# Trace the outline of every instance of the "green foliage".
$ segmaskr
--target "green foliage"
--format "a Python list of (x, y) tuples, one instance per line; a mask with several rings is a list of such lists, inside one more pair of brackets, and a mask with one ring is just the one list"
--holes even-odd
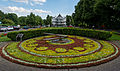
[[(0, 21), (2, 21), (3, 24), (7, 24), (9, 26), (9, 24), (11, 25), (13, 25), (13, 24), (10, 24), (11, 23), (11, 21), (14, 21), (12, 23), (14, 22), (14, 25), (18, 25), (18, 24), (22, 26), (26, 26), (27, 24), (28, 26), (39, 26), (39, 25), (48, 24), (51, 25), (52, 24), (52, 17), (48, 15), (46, 19), (46, 22), (44, 23), (44, 22), (40, 16), (37, 15), (36, 17), (35, 14), (32, 13), (30, 13), (30, 15), (27, 15), (27, 16), (21, 16), (21, 17), (18, 17), (17, 14), (14, 13), (6, 13), (5, 15), (4, 12), (3, 12), (0, 10)], [(6, 19), (7, 19), (7, 21), (8, 21), (8, 18), (10, 20), (9, 24), (8, 24), (8, 22), (6, 22)]]
[(85, 28), (89, 25), (86, 23), (81, 23), (77, 25), (80, 27)]
[(26, 24), (30, 26), (36, 25), (35, 24), (35, 14), (31, 13), (29, 13), (31, 14), (27, 16)]
[(40, 25), (44, 24), (43, 20), (42, 19), (40, 16), (35, 16), (35, 25)]
[(12, 26), (9, 24), (0, 24), (0, 26)]
[[(15, 23), (13, 24), (18, 24), (18, 16), (14, 13), (3, 14), (5, 13), (0, 10), (0, 22), (1, 20), (3, 24), (7, 24), (9, 22), (9, 24), (14, 25), (10, 23), (14, 23), (13, 22)], [(7, 20), (8, 22), (6, 22)]]
[(40, 30), (35, 30), (23, 31), (19, 31), (9, 32), (7, 36), (9, 37), (7, 38), (11, 38), (11, 40), (15, 41), (16, 40), (16, 36), (21, 33), (24, 34), (23, 39), (23, 40), (35, 37), (42, 36), (43, 34), (42, 30), (38, 29)]
[(48, 25), (47, 22), (47, 20), (45, 19), (43, 20), (44, 24), (44, 25)]
[(88, 28), (92, 28), (92, 26), (95, 26), (95, 28), (104, 29), (119, 29), (120, 27), (120, 15), (119, 17), (120, 13), (120, 0), (113, 0), (115, 1), (111, 0), (80, 0), (76, 6), (75, 7), (75, 13), (72, 14), (74, 15), (72, 15), (74, 19), (75, 23), (76, 27), (77, 26), (81, 23), (85, 23), (90, 27)]
[[(95, 21), (95, 14), (93, 10), (95, 2), (95, 0), (80, 0), (79, 2), (75, 7), (75, 13), (73, 13), (73, 17), (75, 22), (75, 25), (78, 26), (78, 24), (82, 23), (86, 23), (90, 25), (91, 27), (93, 25), (93, 21)], [(92, 22), (92, 23), (91, 24), (91, 22)]]
[(5, 17), (4, 13), (0, 10), (0, 21), (2, 21)]
[(120, 26), (119, 22), (120, 24), (120, 15), (119, 17), (120, 13), (120, 1), (118, 0), (113, 0), (115, 1), (111, 0), (99, 0), (101, 1), (97, 1), (97, 3), (95, 5), (94, 10), (96, 14), (100, 16), (100, 18), (99, 22), (103, 24), (100, 25), (105, 25), (105, 28), (112, 29), (119, 29), (120, 28), (119, 24)]
[(2, 19), (2, 24), (14, 25), (15, 24), (12, 20), (8, 19), (4, 19), (3, 21)]
[(23, 39), (23, 40), (31, 38), (41, 36), (45, 34), (43, 33), (50, 33), (61, 34), (70, 35), (74, 35), (88, 37), (100, 39), (106, 39), (112, 36), (112, 34), (110, 32), (97, 30), (87, 29), (73, 28), (63, 27), (65, 28), (47, 28), (34, 30), (26, 31), (11, 32), (9, 32), (7, 36), (13, 40), (15, 41), (16, 39), (17, 34), (22, 33), (24, 34)]
[(6, 36), (3, 37), (0, 37), (0, 42), (6, 42), (12, 40)]
[(106, 40), (120, 40), (120, 35), (114, 34), (113, 33), (112, 37), (111, 37)]
[(118, 32), (112, 31), (113, 34), (110, 38), (106, 39), (111, 41), (114, 40), (120, 40), (120, 33)]
[(39, 16), (34, 16), (36, 15), (32, 13), (31, 12), (29, 16), (28, 14), (26, 21), (26, 25), (32, 26), (36, 26), (41, 25), (44, 23), (41, 17)]
[(11, 20), (16, 24), (18, 24), (18, 16), (14, 13), (7, 13), (9, 14), (5, 14), (5, 18)]
[(72, 16), (67, 15), (66, 18), (66, 22), (67, 26), (74, 25), (74, 21), (72, 17)]
[(52, 16), (47, 15), (45, 25), (49, 25), (52, 26)]
[(19, 21), (20, 23), (18, 24), (22, 25), (26, 25), (26, 21), (27, 17), (25, 16), (21, 16), (20, 18), (19, 16)]

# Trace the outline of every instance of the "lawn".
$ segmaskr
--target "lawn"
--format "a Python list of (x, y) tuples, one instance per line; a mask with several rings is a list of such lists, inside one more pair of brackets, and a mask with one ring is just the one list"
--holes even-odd
[(120, 40), (120, 35), (114, 34), (113, 33), (112, 37), (111, 37), (107, 40), (112, 40), (110, 41), (115, 40)]
[(113, 36), (109, 38), (106, 40), (111, 40), (109, 41), (116, 40), (120, 40), (120, 33), (113, 31), (115, 32), (111, 32), (114, 34), (111, 35)]
[(2, 37), (0, 37), (0, 42), (4, 42), (12, 40), (10, 39), (6, 36)]

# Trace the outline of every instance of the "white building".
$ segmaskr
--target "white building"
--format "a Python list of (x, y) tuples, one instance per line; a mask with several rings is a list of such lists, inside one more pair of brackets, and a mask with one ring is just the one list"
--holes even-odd
[(66, 17), (62, 17), (60, 14), (56, 17), (53, 17), (52, 20), (52, 26), (55, 27), (66, 27)]

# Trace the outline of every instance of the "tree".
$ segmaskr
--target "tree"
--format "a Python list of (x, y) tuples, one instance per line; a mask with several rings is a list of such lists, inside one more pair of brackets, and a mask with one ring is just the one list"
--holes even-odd
[(96, 14), (100, 16), (99, 22), (102, 24), (98, 24), (102, 26), (103, 25), (106, 27), (104, 28), (111, 29), (119, 29), (120, 27), (120, 15), (119, 17), (120, 13), (120, 0), (99, 0), (101, 1), (97, 1), (97, 3), (95, 5), (94, 10)]
[(46, 19), (43, 20), (44, 24), (42, 25), (48, 25), (47, 21), (46, 20)]
[(11, 25), (9, 26), (16, 24), (11, 20), (7, 19), (3, 19), (5, 20), (2, 20), (2, 24), (4, 24)]
[(46, 20), (47, 23), (45, 24), (48, 25), (52, 26), (52, 16), (47, 15)]
[(5, 18), (13, 21), (14, 22), (16, 23), (14, 24), (18, 24), (18, 16), (14, 13), (7, 13), (9, 14), (5, 14)]
[(75, 13), (73, 13), (73, 17), (75, 24), (75, 26), (78, 26), (79, 24), (86, 25), (86, 24), (90, 26), (93, 26), (93, 23), (95, 19), (95, 14), (93, 10), (94, 8), (94, 4), (97, 2), (94, 0), (80, 0), (76, 6), (75, 7)]
[(41, 17), (37, 15), (36, 17), (35, 14), (31, 13), (29, 14), (31, 15), (28, 15), (26, 20), (26, 24), (30, 26), (35, 26), (42, 25), (44, 23)]
[(26, 24), (30, 26), (34, 26), (35, 24), (35, 14), (31, 13), (29, 13), (31, 14), (27, 16)]
[(44, 22), (43, 21), (41, 17), (39, 16), (35, 16), (35, 25), (41, 25), (42, 26)]
[(66, 18), (66, 22), (67, 26), (74, 25), (74, 21), (72, 17), (72, 16), (67, 15)]
[(4, 13), (0, 10), (0, 20), (1, 22), (4, 18), (5, 20), (5, 16)]
[(20, 26), (21, 25), (26, 25), (26, 21), (27, 17), (26, 16), (23, 16), (19, 17)]

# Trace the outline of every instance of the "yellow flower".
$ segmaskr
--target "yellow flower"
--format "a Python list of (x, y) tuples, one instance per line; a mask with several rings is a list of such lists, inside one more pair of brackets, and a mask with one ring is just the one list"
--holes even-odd
[(48, 63), (51, 63), (56, 62), (54, 60), (50, 59), (49, 58)]

